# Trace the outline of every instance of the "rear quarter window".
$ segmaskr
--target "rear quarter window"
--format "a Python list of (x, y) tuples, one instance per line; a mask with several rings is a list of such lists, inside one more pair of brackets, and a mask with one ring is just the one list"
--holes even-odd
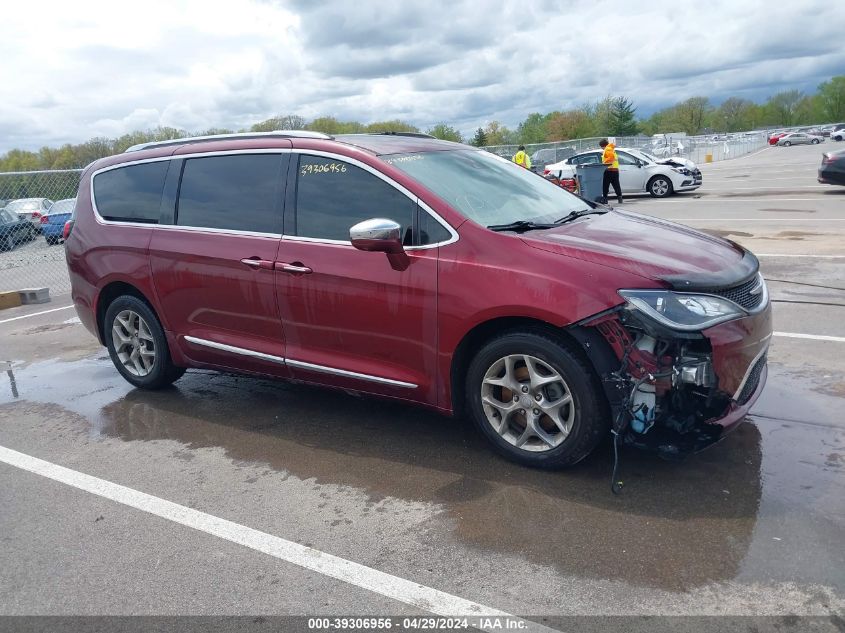
[(161, 197), (169, 161), (163, 160), (112, 169), (95, 175), (93, 179), (94, 199), (97, 211), (103, 219), (114, 221), (152, 223), (159, 223)]

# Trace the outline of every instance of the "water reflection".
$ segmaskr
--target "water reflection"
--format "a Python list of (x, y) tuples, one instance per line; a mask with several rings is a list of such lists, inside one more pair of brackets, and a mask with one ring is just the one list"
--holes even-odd
[(190, 374), (173, 389), (156, 393), (132, 391), (99, 410), (97, 432), (128, 441), (172, 439), (192, 447), (222, 447), (232, 459), (268, 463), (272, 468), (323, 483), (352, 485), (377, 498), (388, 496), (444, 504), (454, 527), (455, 536), (469, 545), (500, 552), (519, 554), (538, 564), (553, 566), (562, 572), (681, 590), (734, 577), (749, 546), (761, 497), (761, 436), (756, 426), (748, 423), (716, 448), (681, 463), (668, 463), (635, 451), (624, 451), (621, 471), (628, 484), (621, 498), (609, 494), (610, 452), (607, 446), (573, 470), (552, 473), (532, 470), (506, 462), (491, 453), (471, 425), (396, 404), (353, 398), (341, 393), (231, 376)]

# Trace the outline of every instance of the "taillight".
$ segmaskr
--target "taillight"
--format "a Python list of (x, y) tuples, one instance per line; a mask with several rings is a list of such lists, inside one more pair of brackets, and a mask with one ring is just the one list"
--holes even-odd
[(546, 175), (550, 174), (551, 173), (549, 169), (544, 169), (543, 174)]
[(71, 219), (66, 222), (63, 228), (62, 236), (65, 241), (68, 239), (72, 231), (74, 224), (74, 220)]
[(41, 216), (40, 219), (40, 223), (43, 224), (47, 224), (48, 222), (48, 216)]
[(35, 211), (32, 213), (32, 217), (35, 218), (41, 218), (43, 217), (40, 212), (36, 211)]

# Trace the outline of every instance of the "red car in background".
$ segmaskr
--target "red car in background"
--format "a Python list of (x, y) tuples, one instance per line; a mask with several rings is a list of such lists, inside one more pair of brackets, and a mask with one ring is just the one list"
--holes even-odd
[(787, 135), (790, 132), (780, 132), (773, 134), (769, 137), (768, 142), (769, 145), (777, 145), (777, 143), (782, 137)]
[(302, 381), (422, 405), (447, 415), (469, 415), (494, 448), (510, 458), (531, 466), (558, 467), (579, 462), (612, 430), (625, 442), (674, 456), (711, 445), (741, 421), (763, 389), (772, 324), (767, 290), (755, 256), (737, 244), (656, 218), (594, 205), (508, 161), (480, 149), (419, 135), (327, 135), (301, 131), (185, 139), (142, 145), (90, 165), (82, 176), (73, 218), (66, 227), (66, 251), (75, 306), (82, 322), (107, 348), (117, 370), (135, 387), (156, 390), (178, 380), (188, 368), (207, 368)]

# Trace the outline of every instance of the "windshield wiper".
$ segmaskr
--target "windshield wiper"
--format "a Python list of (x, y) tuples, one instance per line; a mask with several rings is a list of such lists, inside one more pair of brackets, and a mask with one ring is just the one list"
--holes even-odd
[(604, 214), (608, 212), (608, 209), (597, 209), (587, 209), (579, 211), (572, 211), (567, 215), (555, 221), (555, 225), (557, 225), (565, 223), (587, 215), (596, 214)]
[(557, 224), (541, 223), (525, 220), (518, 220), (507, 224), (493, 225), (488, 225), (487, 228), (494, 231), (506, 231), (523, 232), (531, 230), (556, 228)]

